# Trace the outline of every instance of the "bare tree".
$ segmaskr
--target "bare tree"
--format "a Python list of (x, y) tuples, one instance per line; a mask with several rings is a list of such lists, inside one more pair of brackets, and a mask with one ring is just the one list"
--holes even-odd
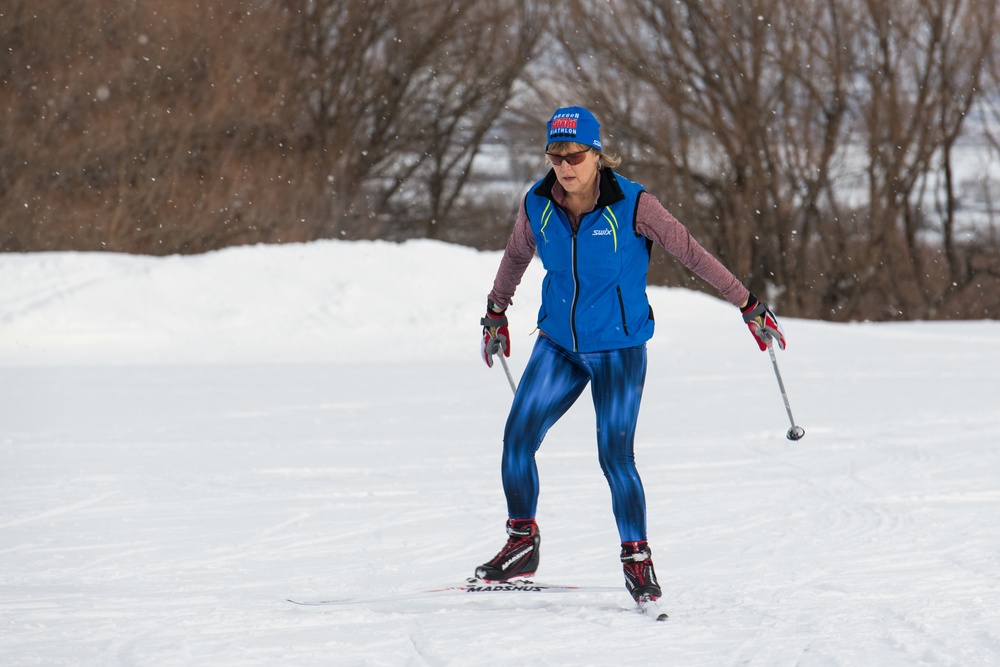
[[(836, 3), (754, 1), (736, 4), (721, 0), (664, 2), (625, 0), (613, 3), (616, 16), (626, 23), (617, 30), (596, 29), (597, 3), (578, 0), (575, 9), (592, 19), (577, 22), (584, 35), (565, 41), (579, 85), (618, 131), (614, 145), (625, 152), (640, 178), (721, 258), (752, 285), (769, 286), (772, 299), (795, 282), (806, 253), (817, 234), (820, 201), (830, 195), (831, 170), (846, 133), (846, 65), (839, 41)], [(798, 296), (792, 288), (785, 298), (793, 302)]]
[(293, 19), (292, 49), (298, 64), (294, 71), (298, 101), (311, 128), (309, 148), (319, 181), (328, 183), (331, 194), (328, 213), (333, 226), (326, 233), (353, 236), (397, 235), (390, 227), (410, 226), (403, 234), (437, 236), (440, 223), (447, 219), (469, 177), (471, 163), (510, 95), (512, 87), (534, 51), (541, 28), (533, 4), (519, 0), (286, 0), (282, 4)]
[(108, 249), (147, 252), (196, 252), (235, 243), (301, 240), (325, 237), (477, 237), (474, 221), (484, 213), (482, 197), (462, 196), (475, 173), (473, 163), (537, 46), (545, 14), (528, 0), (241, 0), (234, 2), (182, 0), (165, 5), (86, 0), (67, 5), (48, 0), (11, 0), (0, 9), (0, 101), (9, 112), (0, 117), (3, 182), (0, 186), (0, 248), (9, 249)]
[[(567, 0), (557, 12), (532, 0), (182, 0), (170, 3), (121, 3), (114, 0), (7, 0), (0, 13), (0, 250), (99, 249), (154, 253), (197, 252), (237, 243), (293, 241), (326, 237), (439, 238), (485, 247), (501, 246), (517, 201), (514, 192), (541, 174), (540, 126), (554, 107), (576, 102), (592, 107), (604, 121), (609, 146), (626, 156), (625, 172), (643, 182), (718, 256), (785, 313), (833, 319), (997, 316), (1000, 312), (999, 179), (962, 177), (957, 169), (970, 149), (1000, 156), (1000, 0)], [(656, 257), (652, 278), (698, 287), (686, 271)]]
[[(0, 192), (0, 241), (5, 249), (101, 249), (153, 253), (196, 252), (236, 243), (293, 239), (267, 200), (280, 195), (293, 202), (287, 177), (296, 167), (281, 170), (283, 80), (270, 70), (267, 49), (277, 25), (255, 2), (210, 3), (188, 0), (162, 5), (94, 0), (69, 4), (43, 0), (12, 0), (4, 5), (0, 28), (5, 46), (0, 64), (0, 99), (8, 111), (0, 122), (10, 185)], [(257, 41), (243, 38), (247, 33), (259, 36)]]
[[(833, 318), (931, 316), (949, 290), (945, 282), (971, 286), (978, 275), (955, 247), (955, 189), (935, 184), (963, 130), (968, 111), (982, 94), (982, 70), (996, 46), (997, 3), (959, 0), (763, 0), (735, 3), (720, 0), (678, 0), (669, 4), (647, 0), (576, 1), (558, 30), (570, 63), (559, 71), (568, 86), (539, 85), (539, 94), (553, 100), (571, 95), (596, 107), (617, 131), (613, 144), (627, 155), (629, 167), (715, 252), (751, 285), (761, 288), (787, 312)], [(937, 252), (947, 259), (947, 279), (931, 269)], [(939, 223), (940, 248), (923, 232), (932, 222)]]
[[(957, 195), (953, 178), (953, 155), (970, 112), (983, 93), (984, 66), (996, 45), (993, 37), (999, 21), (996, 2), (965, 2), (961, 0), (913, 0), (896, 4), (870, 0), (857, 7), (859, 47), (872, 55), (859, 61), (857, 70), (864, 95), (857, 96), (859, 123), (866, 150), (870, 239), (865, 251), (867, 273), (857, 281), (857, 291), (880, 296), (889, 310), (886, 316), (933, 317), (957, 293), (975, 282), (977, 274), (957, 244)], [(928, 231), (940, 251), (928, 253)], [(898, 262), (885, 249), (899, 251)]]

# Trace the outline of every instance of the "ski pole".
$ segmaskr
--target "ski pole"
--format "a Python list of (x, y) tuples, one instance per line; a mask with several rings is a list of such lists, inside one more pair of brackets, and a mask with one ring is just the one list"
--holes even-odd
[(509, 383), (512, 390), (512, 392), (516, 394), (516, 385), (503, 353), (502, 351), (496, 355), (500, 360), (507, 377)]
[(786, 435), (789, 440), (796, 441), (800, 439), (806, 434), (802, 427), (796, 425), (794, 420), (785, 388), (777, 363), (776, 356), (773, 347), (772, 337), (765, 333), (768, 340), (768, 349), (774, 371), (784, 403), (785, 409), (789, 419), (791, 426)]

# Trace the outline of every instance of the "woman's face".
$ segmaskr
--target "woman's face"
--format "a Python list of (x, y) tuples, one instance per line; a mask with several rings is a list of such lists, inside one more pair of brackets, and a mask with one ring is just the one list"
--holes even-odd
[(593, 190), (599, 163), (599, 154), (586, 146), (579, 144), (563, 144), (557, 148), (553, 147), (546, 155), (554, 171), (560, 184), (568, 195), (589, 195)]

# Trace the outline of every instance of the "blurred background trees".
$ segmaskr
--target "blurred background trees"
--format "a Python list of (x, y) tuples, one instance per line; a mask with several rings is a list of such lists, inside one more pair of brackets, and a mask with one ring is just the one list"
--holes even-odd
[[(502, 248), (523, 190), (543, 174), (543, 124), (556, 106), (578, 103), (592, 108), (603, 123), (607, 145), (626, 159), (620, 171), (644, 185), (746, 283), (788, 315), (838, 320), (997, 317), (1000, 313), (1000, 60), (998, 0), (574, 0), (554, 5), (525, 0), (180, 0), (164, 3), (99, 0), (6, 0), (0, 13), (0, 250), (100, 250), (161, 254), (201, 252), (234, 244), (365, 238), (434, 238), (486, 248)], [(654, 282), (702, 288), (685, 270), (658, 251), (651, 274)]]
[(0, 11), (0, 104), (3, 110), (0, 168), (0, 245), (6, 250), (100, 249), (160, 254), (203, 251), (235, 243), (306, 239), (308, 234), (287, 223), (299, 205), (294, 184), (300, 168), (281, 144), (290, 130), (285, 115), (287, 80), (269, 63), (269, 55), (283, 35), (267, 13), (246, 12), (247, 2), (207, 3), (185, 0), (170, 3), (62, 2), (51, 0), (10, 1)]

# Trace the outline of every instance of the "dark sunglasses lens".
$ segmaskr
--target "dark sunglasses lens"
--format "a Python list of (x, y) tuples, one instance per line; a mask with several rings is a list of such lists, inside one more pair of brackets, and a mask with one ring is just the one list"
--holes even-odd
[(581, 151), (581, 152), (563, 156), (547, 154), (547, 157), (551, 164), (555, 166), (560, 166), (564, 161), (569, 163), (570, 165), (575, 166), (581, 164), (589, 151)]

